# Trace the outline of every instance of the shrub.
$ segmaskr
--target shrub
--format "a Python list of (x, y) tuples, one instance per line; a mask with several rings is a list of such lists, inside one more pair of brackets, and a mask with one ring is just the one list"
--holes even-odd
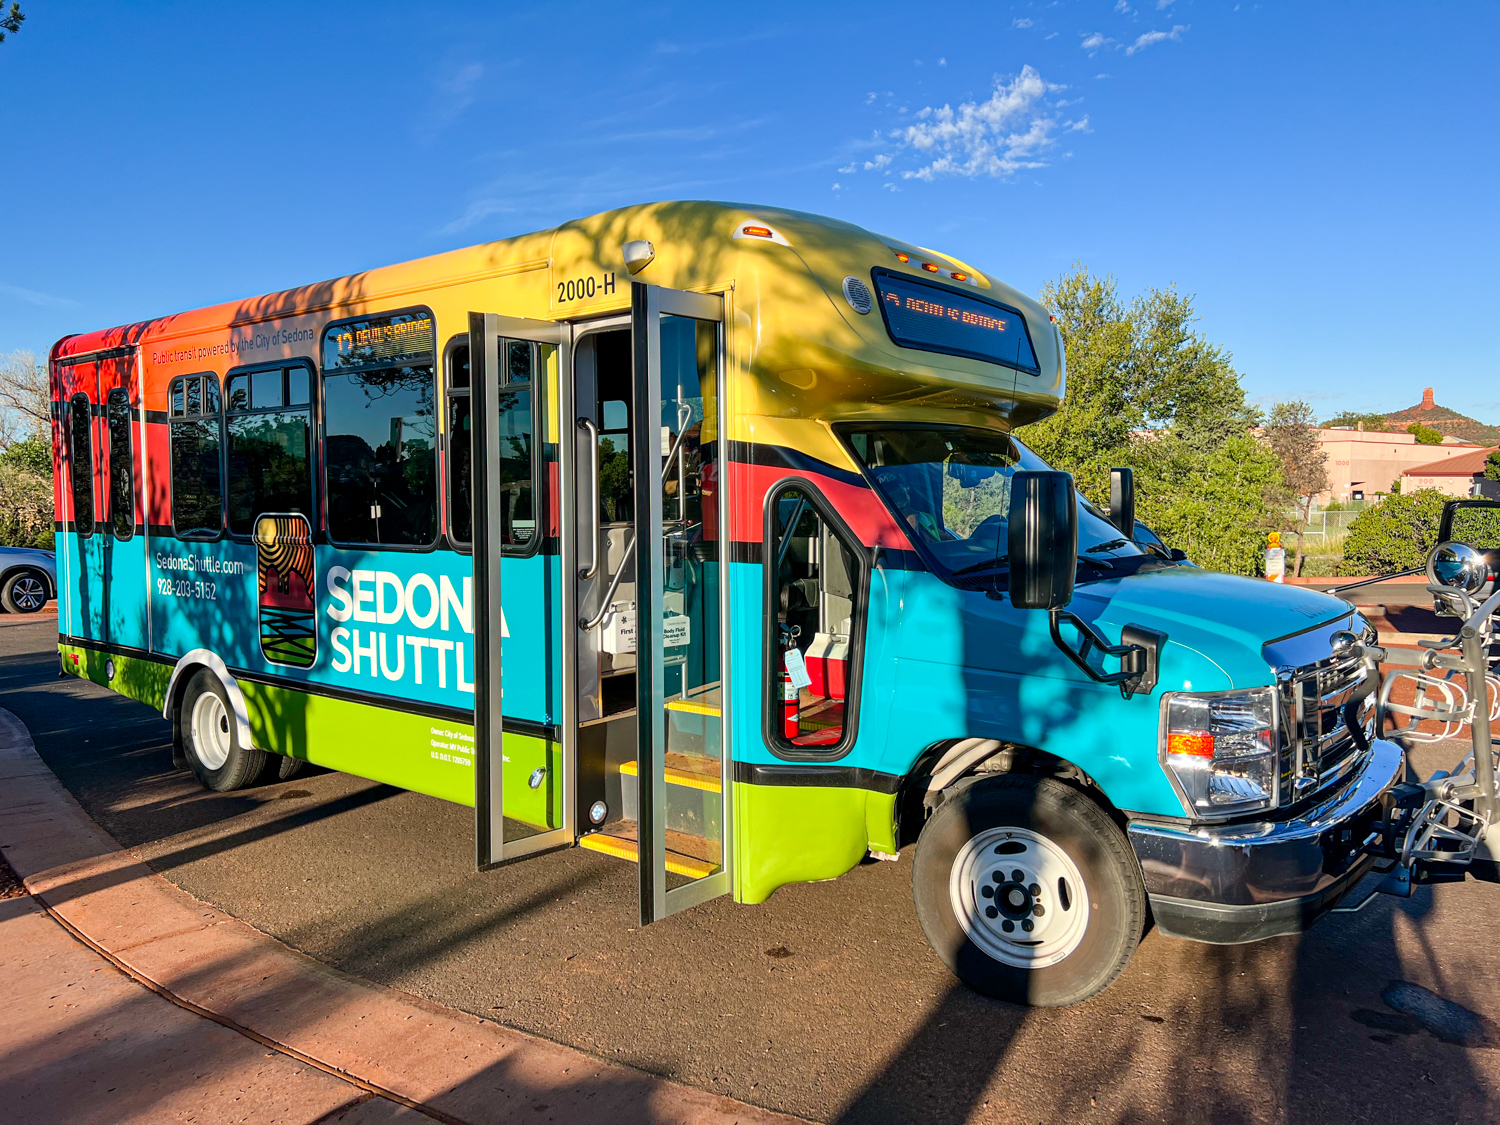
[(1451, 498), (1430, 487), (1409, 494), (1391, 495), (1360, 513), (1349, 526), (1345, 540), (1341, 573), (1347, 575), (1377, 574), (1423, 566), (1430, 551), (1436, 542), (1443, 504)]

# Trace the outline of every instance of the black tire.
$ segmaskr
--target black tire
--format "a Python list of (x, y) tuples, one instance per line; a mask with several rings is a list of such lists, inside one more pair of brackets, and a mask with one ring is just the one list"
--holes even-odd
[(25, 614), (39, 612), (49, 599), (46, 576), (36, 570), (22, 570), (6, 576), (3, 586), (0, 590), (0, 602), (8, 613)]
[(199, 669), (189, 681), (182, 697), (179, 726), (182, 737), (184, 753), (188, 766), (204, 787), (214, 792), (227, 792), (247, 787), (258, 779), (266, 765), (265, 751), (241, 745), (232, 706), (226, 692), (216, 677), (206, 669)]
[(286, 781), (301, 775), (306, 764), (303, 760), (281, 755), (276, 755), (276, 760), (267, 771), (274, 776), (276, 781)]
[[(1140, 942), (1146, 917), (1146, 897), (1137, 859), (1124, 834), (1095, 802), (1059, 780), (1004, 774), (953, 791), (925, 825), (917, 844), (913, 874), (913, 890), (918, 918), (932, 948), (955, 975), (977, 991), (994, 998), (1029, 1006), (1052, 1007), (1076, 1004), (1101, 992), (1119, 975)], [(1011, 874), (986, 870), (984, 865), (1011, 866), (1011, 856), (1040, 870), (1067, 870), (1067, 861), (1081, 878), (1083, 894), (1071, 888), (1072, 874), (1043, 890), (1037, 882), (1014, 883)], [(1004, 962), (992, 949), (1023, 962), (1044, 945), (1023, 937), (1019, 926), (1028, 925), (1049, 936), (1056, 962), (1035, 967)], [(956, 900), (975, 902), (968, 928), (958, 920)], [(1078, 917), (1067, 912), (1086, 903), (1088, 909)], [(1005, 837), (1004, 829), (1017, 829), (1016, 838)], [(1042, 913), (1052, 910), (1043, 930)]]

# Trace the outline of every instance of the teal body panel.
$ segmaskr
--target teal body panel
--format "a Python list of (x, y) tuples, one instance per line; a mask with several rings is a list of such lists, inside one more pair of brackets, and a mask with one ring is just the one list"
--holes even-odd
[[(103, 535), (99, 530), (81, 542), (75, 531), (55, 535), (59, 558), (59, 631), (65, 636), (158, 655), (172, 661), (195, 649), (207, 649), (231, 668), (288, 680), (463, 710), (473, 709), (472, 573), (470, 556), (449, 550), (422, 552), (370, 551), (323, 546), (316, 548), (316, 660), (305, 669), (267, 660), (260, 643), (256, 545), (226, 538), (207, 542), (151, 537), (140, 535), (109, 543), (109, 581), (105, 577)], [(560, 563), (556, 555), (540, 554), (502, 561), (502, 603), (507, 630), (502, 646), (506, 717), (553, 726), (561, 713)], [(419, 579), (413, 605), (397, 608), (413, 578)], [(363, 576), (358, 606), (353, 598), (355, 575)], [(439, 591), (439, 605), (433, 606), (428, 591)], [(429, 643), (414, 649), (411, 637)]]
[[(1073, 763), (1092, 778), (1115, 807), (1128, 812), (1178, 817), (1185, 813), (1157, 758), (1161, 696), (1168, 691), (1214, 691), (1271, 684), (1275, 678), (1261, 651), (1264, 643), (1351, 615), (1348, 604), (1315, 592), (1182, 566), (1078, 587), (1069, 609), (1117, 644), (1122, 626), (1133, 624), (1167, 633), (1154, 691), (1125, 698), (1116, 687), (1089, 679), (1056, 647), (1046, 611), (1017, 609), (1007, 598), (955, 588), (925, 571), (876, 568), (872, 571), (856, 740), (837, 764), (898, 776), (907, 774), (925, 749), (942, 740), (981, 736), (1031, 746)], [(763, 693), (739, 691), (735, 711), (736, 757), (750, 761), (777, 762), (762, 734)], [(739, 563), (731, 568), (736, 619), (757, 620), (764, 603), (761, 566)], [(748, 674), (763, 667), (763, 631), (745, 629), (735, 637), (735, 666)]]

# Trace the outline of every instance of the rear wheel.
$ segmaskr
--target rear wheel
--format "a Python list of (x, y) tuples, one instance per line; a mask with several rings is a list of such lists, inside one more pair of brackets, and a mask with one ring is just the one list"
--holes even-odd
[(242, 788), (256, 781), (265, 766), (266, 756), (263, 751), (241, 745), (236, 722), (225, 690), (215, 676), (206, 669), (200, 669), (190, 680), (185, 690), (181, 706), (184, 749), (189, 767), (203, 786), (213, 791), (226, 792)]
[(7, 577), (0, 591), (0, 601), (7, 612), (21, 614), (38, 612), (44, 607), (48, 599), (46, 580), (37, 571), (25, 570)]
[(931, 945), (948, 967), (971, 988), (998, 999), (1036, 1006), (1062, 1006), (1082, 1001), (1107, 988), (1128, 962), (1142, 935), (1146, 903), (1138, 864), (1125, 836), (1097, 804), (1076, 790), (1055, 779), (1008, 775), (975, 782), (949, 795), (923, 829), (917, 847), (912, 883), (918, 918)]

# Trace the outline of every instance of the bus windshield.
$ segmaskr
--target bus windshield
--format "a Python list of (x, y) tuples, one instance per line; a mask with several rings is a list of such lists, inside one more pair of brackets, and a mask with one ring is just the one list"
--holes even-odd
[[(918, 549), (944, 578), (1007, 570), (1007, 525), (1011, 477), (1018, 470), (1046, 470), (1047, 464), (1008, 435), (994, 431), (944, 426), (891, 427), (842, 431), (884, 501)], [(1146, 552), (1126, 538), (1096, 509), (1080, 496), (1078, 508), (1079, 554), (1084, 580), (1111, 576), (1111, 560), (1135, 558)]]

